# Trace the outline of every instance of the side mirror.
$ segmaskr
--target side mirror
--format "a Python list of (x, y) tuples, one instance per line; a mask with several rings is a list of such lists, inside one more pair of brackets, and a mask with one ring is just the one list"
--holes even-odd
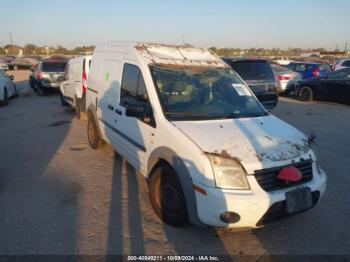
[(12, 75), (11, 74), (10, 78), (13, 82), (14, 79), (14, 76)]
[(136, 99), (138, 100), (136, 101), (144, 102), (148, 102), (149, 100), (147, 95), (137, 95)]
[(139, 118), (144, 119), (149, 113), (147, 109), (147, 106), (141, 103), (136, 103), (134, 104), (129, 104), (126, 109), (126, 113), (125, 111), (126, 116), (131, 117)]
[(30, 70), (32, 72), (34, 72), (35, 71), (33, 67), (31, 67)]

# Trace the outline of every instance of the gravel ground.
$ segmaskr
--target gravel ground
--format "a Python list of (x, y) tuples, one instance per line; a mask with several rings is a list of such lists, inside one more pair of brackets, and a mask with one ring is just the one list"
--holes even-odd
[(273, 113), (308, 134), (317, 135), (318, 153), (321, 164), (328, 174), (328, 191), (319, 206), (300, 215), (288, 218), (263, 229), (241, 232), (228, 232), (200, 228), (190, 225), (180, 229), (165, 225), (155, 216), (148, 199), (147, 186), (144, 179), (107, 145), (95, 152), (87, 146), (86, 122), (77, 120), (74, 116), (74, 111), (68, 107), (62, 107), (56, 94), (40, 97), (30, 90), (27, 81), (28, 71), (15, 71), (15, 77), (20, 94), (18, 98), (10, 100), (9, 107), (0, 107), (0, 254), (92, 254), (96, 255), (115, 254), (156, 254), (160, 255), (175, 254), (209, 254), (213, 255), (226, 254), (234, 255), (241, 254), (251, 255), (258, 259), (263, 254), (350, 254), (350, 225), (349, 221), (350, 203), (348, 192), (350, 165), (348, 165), (350, 152), (349, 121), (350, 107), (323, 103), (302, 103), (284, 97)]

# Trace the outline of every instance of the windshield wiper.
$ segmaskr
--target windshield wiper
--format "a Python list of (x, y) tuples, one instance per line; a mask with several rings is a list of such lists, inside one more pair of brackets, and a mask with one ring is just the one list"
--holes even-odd
[(210, 116), (194, 112), (190, 111), (184, 111), (182, 112), (166, 112), (165, 115), (167, 116), (184, 117), (192, 117), (199, 118), (208, 119)]
[(235, 119), (240, 118), (244, 118), (259, 117), (266, 116), (269, 114), (266, 112), (262, 112), (264, 113), (253, 113), (247, 114), (237, 113), (233, 113), (229, 115), (223, 116), (228, 119), (231, 118)]

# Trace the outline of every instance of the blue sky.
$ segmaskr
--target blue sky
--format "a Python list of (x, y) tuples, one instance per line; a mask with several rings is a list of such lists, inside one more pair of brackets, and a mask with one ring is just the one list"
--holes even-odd
[(328, 49), (333, 49), (337, 46), (343, 50), (346, 41), (350, 42), (350, 1), (346, 0), (246, 0), (242, 1), (226, 0), (128, 0), (121, 1), (111, 0), (21, 0), (9, 0), (1, 2), (0, 46), (9, 43), (9, 31), (13, 34), (15, 44), (22, 45), (29, 43), (40, 45), (61, 45), (71, 48), (78, 45), (97, 44), (103, 42), (115, 40), (131, 40), (170, 43), (179, 43), (186, 42), (197, 46), (208, 47), (212, 46), (225, 47), (262, 47), (266, 48), (309, 47), (324, 47)]

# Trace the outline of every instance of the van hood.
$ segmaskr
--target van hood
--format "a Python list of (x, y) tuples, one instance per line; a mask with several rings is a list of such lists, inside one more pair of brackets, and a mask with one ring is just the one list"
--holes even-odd
[(201, 150), (207, 153), (212, 153), (239, 159), (244, 166), (249, 165), (255, 166), (254, 168), (263, 168), (276, 165), (274, 162), (294, 159), (305, 155), (310, 149), (307, 137), (299, 131), (293, 127), (272, 115), (262, 117), (204, 121), (174, 121), (173, 124), (198, 145)]

